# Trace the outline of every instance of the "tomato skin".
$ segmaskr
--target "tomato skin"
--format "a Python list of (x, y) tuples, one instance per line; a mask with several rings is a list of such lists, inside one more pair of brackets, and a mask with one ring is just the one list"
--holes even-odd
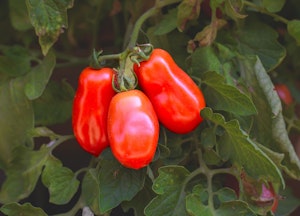
[(78, 142), (83, 149), (96, 157), (109, 145), (107, 133), (107, 117), (109, 105), (110, 102), (115, 93), (112, 87), (112, 79), (114, 72), (111, 68), (93, 69), (87, 66), (81, 73), (79, 77), (78, 87), (74, 99), (72, 113), (72, 125), (74, 134)]
[(289, 105), (293, 103), (293, 98), (291, 94), (289, 89), (288, 88), (285, 84), (276, 84), (274, 89), (275, 89), (279, 97), (284, 103), (284, 104)]
[(166, 128), (175, 133), (182, 134), (190, 132), (196, 128), (203, 120), (199, 113), (205, 106), (205, 100), (201, 91), (195, 83), (174, 61), (168, 52), (161, 49), (154, 49), (149, 59), (140, 63), (139, 67), (136, 63), (134, 66), (134, 70), (138, 78), (139, 85), (141, 88), (149, 98), (153, 105), (159, 120)]
[(150, 101), (144, 93), (138, 90), (131, 90), (129, 91), (121, 92), (114, 96), (109, 107), (108, 118), (108, 135), (112, 152), (116, 159), (125, 167), (135, 169), (139, 169), (149, 164), (152, 160), (154, 156), (158, 142), (159, 132), (159, 123), (153, 107)]

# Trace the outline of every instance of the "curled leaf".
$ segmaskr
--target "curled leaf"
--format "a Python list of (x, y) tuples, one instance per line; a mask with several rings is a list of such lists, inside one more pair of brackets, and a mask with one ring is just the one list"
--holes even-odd
[(217, 31), (223, 27), (227, 24), (227, 21), (222, 19), (216, 19), (213, 21), (208, 25), (200, 32), (197, 33), (193, 40), (189, 42), (189, 50), (193, 50), (198, 46), (202, 47), (211, 45), (214, 41), (215, 40), (217, 35)]
[(179, 4), (178, 8), (177, 17), (177, 27), (179, 31), (183, 31), (185, 28), (185, 26), (188, 21), (197, 19), (200, 13), (200, 10), (201, 0), (184, 0)]

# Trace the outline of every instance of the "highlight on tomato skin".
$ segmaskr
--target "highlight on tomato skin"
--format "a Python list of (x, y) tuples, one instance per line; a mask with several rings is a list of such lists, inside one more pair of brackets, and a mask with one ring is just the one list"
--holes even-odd
[(109, 107), (107, 129), (108, 127), (108, 136), (112, 152), (116, 159), (125, 167), (133, 169), (140, 169), (148, 165), (152, 160), (155, 154), (158, 143), (159, 133), (159, 123), (153, 107), (150, 101), (144, 93), (139, 90), (130, 90), (119, 93), (113, 97)]
[(202, 92), (196, 84), (187, 73), (184, 72), (176, 63), (168, 52), (162, 49), (156, 48), (151, 54), (148, 60), (140, 62), (140, 65), (134, 64), (134, 71), (137, 76), (139, 85), (143, 91), (149, 98), (153, 105), (161, 124), (171, 131), (178, 134), (185, 134), (194, 130), (203, 120), (200, 114), (200, 112), (206, 105), (205, 99)]
[(283, 101), (285, 105), (289, 105), (293, 103), (293, 98), (289, 89), (285, 84), (275, 84), (274, 89), (277, 93), (280, 99)]
[(80, 146), (89, 153), (97, 157), (109, 144), (107, 134), (107, 117), (109, 104), (113, 96), (116, 94), (111, 85), (114, 72), (111, 68), (94, 69), (87, 66), (80, 74), (78, 84), (73, 103), (72, 114), (72, 126), (74, 135)]

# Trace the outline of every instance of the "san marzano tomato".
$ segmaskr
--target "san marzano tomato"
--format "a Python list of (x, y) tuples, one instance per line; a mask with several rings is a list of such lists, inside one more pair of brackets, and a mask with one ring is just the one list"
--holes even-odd
[(161, 49), (154, 49), (150, 57), (147, 61), (142, 61), (139, 67), (136, 63), (134, 66), (134, 70), (138, 78), (139, 85), (149, 98), (153, 105), (157, 114), (159, 121), (167, 128), (175, 133), (182, 134), (190, 132), (196, 128), (203, 120), (200, 115), (200, 111), (205, 107), (205, 99), (200, 89), (195, 83), (174, 61), (168, 52)]
[(103, 68), (98, 70), (87, 67), (81, 72), (79, 79), (78, 88), (76, 92), (73, 104), (72, 123), (74, 134), (78, 142), (84, 150), (96, 156), (100, 154), (104, 148), (108, 147), (109, 145), (107, 134), (107, 116), (109, 104), (112, 98), (116, 94), (112, 87), (112, 78), (114, 73), (112, 69), (108, 68)]
[(150, 101), (144, 93), (138, 90), (128, 90), (130, 91), (121, 92), (114, 96), (109, 107), (108, 118), (108, 135), (112, 152), (117, 160), (126, 167), (136, 169), (142, 168), (150, 163), (154, 156), (158, 142), (159, 130), (159, 123), (156, 114)]

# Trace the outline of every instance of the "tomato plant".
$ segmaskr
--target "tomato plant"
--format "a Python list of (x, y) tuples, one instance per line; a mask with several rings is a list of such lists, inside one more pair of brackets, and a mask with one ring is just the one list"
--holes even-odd
[(203, 120), (200, 115), (200, 111), (205, 107), (205, 100), (201, 90), (199, 88), (189, 76), (180, 68), (177, 65), (169, 54), (165, 51), (161, 49), (154, 49), (150, 57), (147, 61), (142, 61), (138, 67), (137, 63), (134, 68), (137, 75), (139, 84), (143, 90), (145, 92), (152, 102), (159, 119), (165, 127), (174, 132), (182, 134), (190, 132), (196, 128)]
[(112, 87), (112, 78), (114, 73), (112, 69), (108, 68), (104, 68), (97, 70), (87, 67), (80, 73), (78, 88), (75, 95), (72, 114), (72, 124), (75, 137), (83, 149), (97, 157), (109, 144), (107, 132), (107, 124), (108, 108), (111, 100), (115, 93)]
[(151, 103), (143, 92), (136, 90), (129, 90), (131, 91), (122, 92), (113, 97), (109, 109), (107, 126), (111, 150), (113, 154), (121, 164), (128, 168), (139, 169), (149, 164), (152, 160), (154, 156), (158, 142), (159, 126), (157, 116)]
[[(299, 153), (300, 121), (299, 117), (300, 97), (299, 91), (300, 69), (300, 4), (299, 0), (131, 0), (88, 0), (84, 1), (64, 0), (31, 1), (5, 0), (0, 2), (0, 27), (3, 31), (0, 37), (0, 212), (4, 215), (64, 216), (69, 215), (154, 216), (177, 215), (243, 215), (252, 216), (286, 215), (297, 216), (300, 211), (300, 166)], [(277, 84), (286, 84), (291, 96), (282, 97)]]

